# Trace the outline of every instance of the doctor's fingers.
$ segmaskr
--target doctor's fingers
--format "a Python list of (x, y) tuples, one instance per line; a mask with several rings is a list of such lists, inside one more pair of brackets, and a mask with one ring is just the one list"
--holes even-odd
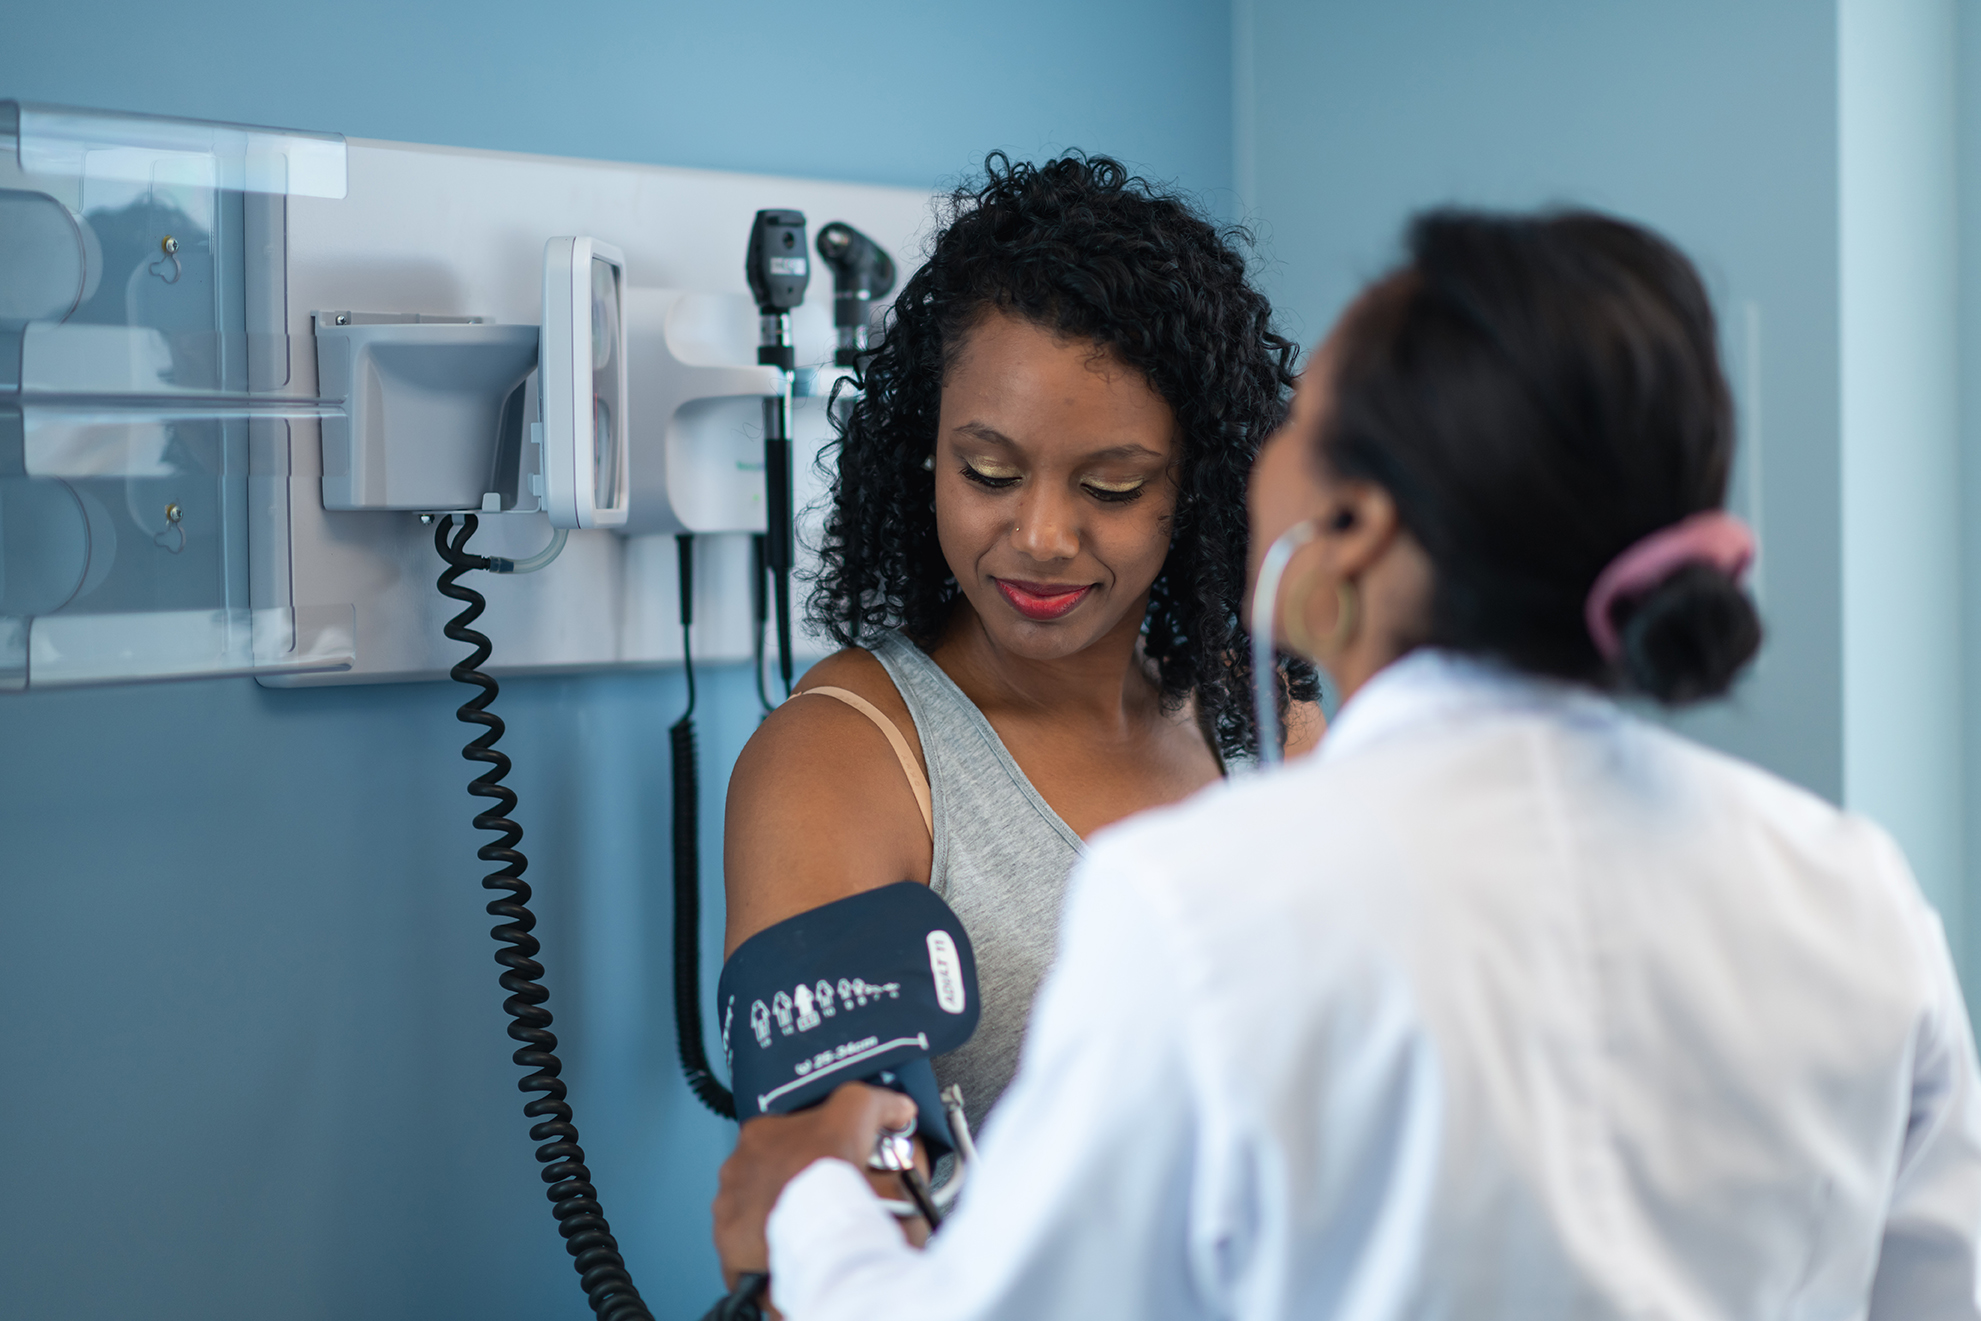
[(742, 1125), (735, 1150), (722, 1166), (718, 1193), (713, 1205), (714, 1236), (725, 1274), (732, 1284), (740, 1272), (767, 1270), (768, 1257), (763, 1226), (787, 1182), (822, 1157), (842, 1159), (863, 1170), (882, 1129), (898, 1129), (913, 1122), (917, 1112), (913, 1101), (892, 1091), (851, 1082), (840, 1087), (824, 1103), (793, 1115), (755, 1117)]
[(863, 1083), (849, 1083), (841, 1086), (817, 1110), (822, 1124), (827, 1126), (845, 1142), (841, 1157), (857, 1165), (863, 1165), (883, 1130), (900, 1130), (916, 1122), (918, 1108), (910, 1098), (895, 1091)]

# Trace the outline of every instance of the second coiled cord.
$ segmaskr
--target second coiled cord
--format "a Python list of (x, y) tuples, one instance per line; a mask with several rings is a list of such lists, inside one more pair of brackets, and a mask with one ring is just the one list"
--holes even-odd
[(696, 737), (693, 722), (696, 700), (696, 685), (690, 637), (691, 539), (682, 536), (683, 660), (687, 692), (687, 709), (669, 731), (673, 782), (674, 997), (678, 1049), (685, 1080), (696, 1097), (715, 1114), (731, 1121), (737, 1116), (732, 1093), (714, 1077), (707, 1054), (701, 1017), (700, 954), (699, 796)]

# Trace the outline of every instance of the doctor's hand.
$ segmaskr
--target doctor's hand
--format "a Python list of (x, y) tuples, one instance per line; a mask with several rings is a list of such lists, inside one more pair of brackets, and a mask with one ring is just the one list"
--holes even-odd
[(847, 1083), (836, 1089), (824, 1103), (790, 1115), (757, 1117), (742, 1124), (735, 1150), (722, 1166), (718, 1193), (713, 1204), (714, 1235), (726, 1282), (733, 1288), (742, 1272), (768, 1272), (768, 1252), (765, 1234), (766, 1220), (787, 1182), (819, 1158), (841, 1158), (864, 1172), (880, 1132), (912, 1123), (918, 1114), (913, 1101), (897, 1092), (861, 1083)]

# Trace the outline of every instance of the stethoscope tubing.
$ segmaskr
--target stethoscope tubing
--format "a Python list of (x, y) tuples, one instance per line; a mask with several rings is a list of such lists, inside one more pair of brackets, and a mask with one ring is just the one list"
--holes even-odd
[(1294, 555), (1318, 535), (1314, 520), (1303, 520), (1284, 531), (1267, 550), (1261, 562), (1251, 601), (1251, 654), (1259, 764), (1262, 768), (1280, 764), (1284, 759), (1279, 717), (1279, 673), (1276, 661), (1275, 629), (1278, 595), (1282, 577)]

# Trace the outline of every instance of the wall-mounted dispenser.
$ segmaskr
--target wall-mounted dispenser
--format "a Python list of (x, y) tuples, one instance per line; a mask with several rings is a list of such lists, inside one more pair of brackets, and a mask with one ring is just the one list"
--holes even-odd
[(287, 489), (292, 434), (334, 410), (292, 381), (286, 298), (287, 205), (296, 197), (340, 198), (346, 190), (346, 144), (340, 136), (0, 102), (0, 452), (0, 689), (244, 673), (291, 673), (346, 668), (353, 662), (352, 603), (296, 604), (291, 589)]
[(479, 318), (347, 311), (317, 312), (314, 321), (319, 390), (340, 408), (322, 421), (322, 505), (329, 510), (421, 511), (481, 509), (496, 487), (495, 456), (506, 428), (525, 433), (524, 383), (539, 363), (539, 328), (534, 325), (491, 325)]

